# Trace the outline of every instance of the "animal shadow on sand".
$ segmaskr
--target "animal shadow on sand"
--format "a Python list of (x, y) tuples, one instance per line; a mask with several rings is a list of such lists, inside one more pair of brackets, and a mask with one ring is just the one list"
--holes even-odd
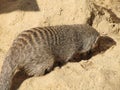
[[(95, 48), (85, 53), (79, 55), (79, 54), (74, 55), (73, 59), (72, 59), (68, 62), (78, 62), (82, 60), (88, 60), (92, 57), (102, 52), (104, 53), (104, 52), (114, 45), (116, 45), (116, 42), (111, 38), (107, 36), (101, 36), (98, 40), (97, 44), (98, 42), (98, 44)], [(25, 79), (29, 78), (31, 77), (27, 75), (24, 71), (25, 70), (22, 70), (17, 73), (16, 74), (14, 77), (12, 83), (13, 81), (12, 85), (11, 90), (17, 90), (21, 84)], [(67, 63), (64, 63), (60, 64), (62, 63), (57, 63), (57, 65), (56, 63), (54, 67), (59, 66), (61, 67)], [(47, 71), (46, 74), (48, 73)]]
[(0, 0), (0, 14), (5, 13), (7, 13), (19, 10), (22, 11), (40, 11), (40, 9), (39, 8), (36, 0)]

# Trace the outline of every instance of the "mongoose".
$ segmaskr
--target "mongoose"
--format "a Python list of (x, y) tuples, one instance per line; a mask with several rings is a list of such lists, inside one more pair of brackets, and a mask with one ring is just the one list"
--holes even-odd
[(49, 72), (53, 67), (53, 65), (57, 62), (66, 62), (70, 60), (76, 52), (77, 53), (83, 53), (89, 51), (90, 49), (95, 47), (97, 39), (98, 39), (100, 35), (95, 29), (88, 25), (84, 24), (79, 24), (77, 25), (66, 25), (50, 26), (33, 28), (29, 30), (24, 31), (19, 34), (13, 42), (12, 46), (11, 46), (3, 63), (2, 69), (0, 77), (0, 90), (10, 90), (11, 85), (12, 83), (12, 79), (14, 76), (16, 72), (16, 70), (21, 70), (21, 68), (24, 69), (27, 74), (31, 76), (38, 76), (42, 75), (47, 71)]

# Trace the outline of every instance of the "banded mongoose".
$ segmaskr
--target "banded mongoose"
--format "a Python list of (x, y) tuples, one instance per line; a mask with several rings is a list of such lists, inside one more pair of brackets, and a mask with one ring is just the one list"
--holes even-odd
[(33, 76), (39, 76), (44, 74), (46, 70), (47, 71), (50, 71), (53, 67), (53, 65), (57, 62), (66, 62), (70, 60), (76, 52), (77, 53), (83, 53), (89, 51), (90, 49), (95, 47), (97, 40), (98, 39), (100, 35), (95, 29), (88, 25), (84, 24), (79, 24), (77, 25), (63, 25), (53, 26), (39, 27), (28, 30), (21, 32), (13, 42), (12, 46), (11, 46), (3, 63), (2, 69), (0, 77), (0, 90), (10, 90), (11, 85), (12, 83), (12, 79), (14, 76), (16, 72), (16, 70), (21, 70), (21, 68), (25, 70), (28, 75)]

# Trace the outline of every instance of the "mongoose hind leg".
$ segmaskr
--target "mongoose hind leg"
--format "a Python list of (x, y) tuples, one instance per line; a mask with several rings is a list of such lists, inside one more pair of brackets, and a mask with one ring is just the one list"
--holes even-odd
[[(34, 60), (34, 61), (27, 64), (27, 66), (26, 64), (24, 68), (26, 72), (29, 76), (39, 76), (44, 75), (47, 70), (47, 72), (51, 71), (51, 70), (53, 67), (54, 62), (54, 58), (51, 56), (49, 56), (45, 58), (40, 58), (42, 57), (35, 59)], [(42, 60), (42, 61), (41, 62), (41, 60)]]

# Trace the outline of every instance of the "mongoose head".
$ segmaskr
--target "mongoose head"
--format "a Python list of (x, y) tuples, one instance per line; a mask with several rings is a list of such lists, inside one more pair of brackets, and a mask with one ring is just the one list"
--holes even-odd
[(98, 46), (98, 40), (100, 37), (99, 31), (98, 33), (94, 28), (90, 27), (92, 26), (85, 25), (82, 27), (86, 29), (82, 32), (84, 32), (82, 36), (83, 46), (81, 52), (82, 53), (84, 53), (92, 49), (93, 49)]

